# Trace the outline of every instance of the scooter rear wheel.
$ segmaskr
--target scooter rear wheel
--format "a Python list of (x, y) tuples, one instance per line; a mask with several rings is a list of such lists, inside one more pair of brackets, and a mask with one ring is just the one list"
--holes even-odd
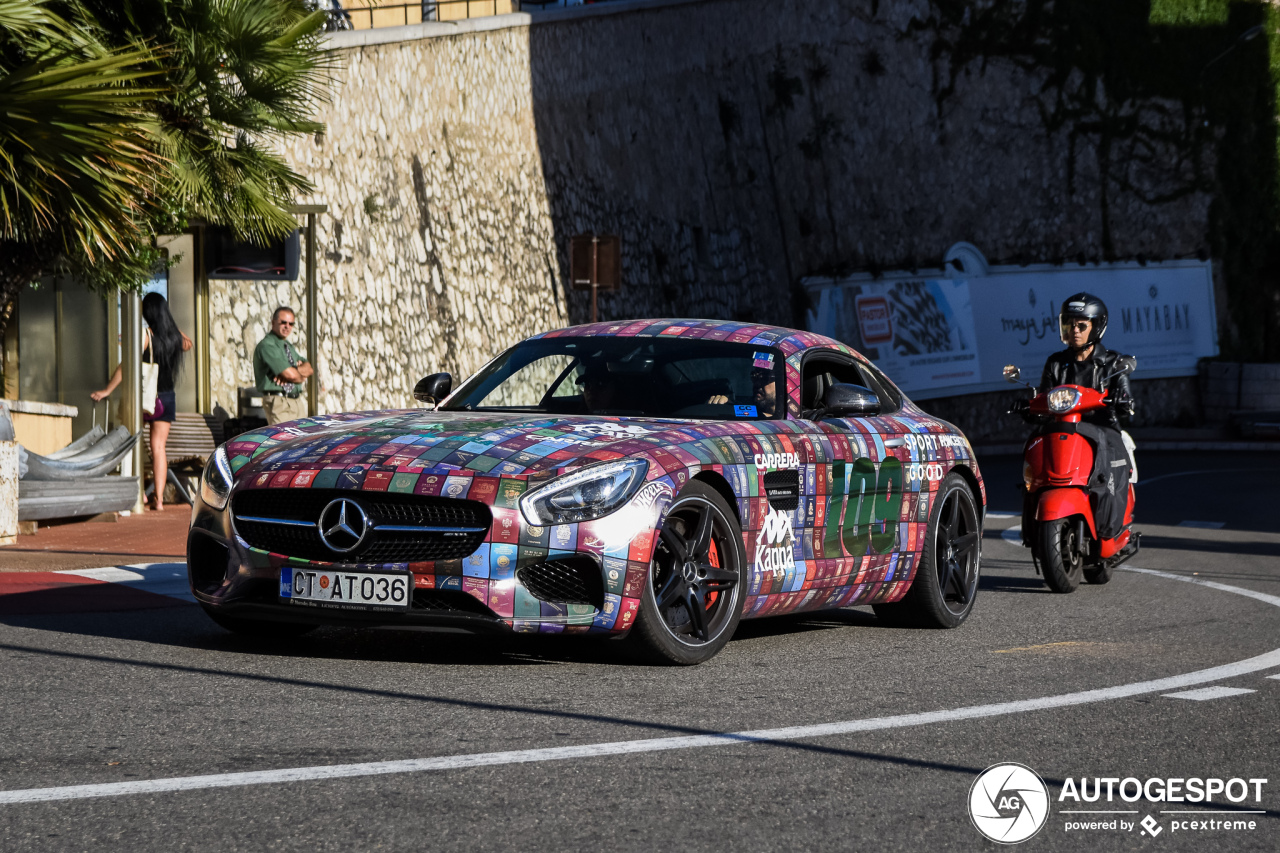
[(1087, 583), (1098, 585), (1106, 584), (1111, 580), (1113, 572), (1113, 567), (1104, 563), (1104, 564), (1090, 568), (1084, 569), (1084, 578)]
[(1044, 579), (1053, 592), (1064, 594), (1074, 592), (1082, 580), (1084, 557), (1077, 536), (1077, 529), (1070, 519), (1057, 519), (1042, 523), (1039, 530), (1041, 555)]

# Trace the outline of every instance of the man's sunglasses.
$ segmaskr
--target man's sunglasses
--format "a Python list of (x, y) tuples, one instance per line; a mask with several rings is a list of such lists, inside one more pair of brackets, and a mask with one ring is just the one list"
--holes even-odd
[(287, 321), (279, 320), (276, 324), (283, 326), (293, 326), (296, 324), (295, 321)]
[(1080, 321), (1073, 323), (1066, 323), (1062, 324), (1064, 329), (1079, 331), (1088, 331), (1092, 323), (1089, 321)]

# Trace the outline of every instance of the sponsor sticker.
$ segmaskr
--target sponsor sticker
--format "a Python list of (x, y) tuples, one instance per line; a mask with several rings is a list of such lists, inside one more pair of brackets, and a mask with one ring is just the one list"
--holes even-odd
[(771, 572), (775, 579), (783, 577), (787, 571), (794, 567), (794, 552), (793, 545), (794, 535), (792, 519), (790, 513), (772, 508), (762, 517), (756, 540), (755, 562), (760, 572)]
[(798, 454), (792, 453), (759, 453), (754, 455), (754, 463), (758, 472), (763, 472), (772, 469), (791, 469), (800, 467), (800, 460)]

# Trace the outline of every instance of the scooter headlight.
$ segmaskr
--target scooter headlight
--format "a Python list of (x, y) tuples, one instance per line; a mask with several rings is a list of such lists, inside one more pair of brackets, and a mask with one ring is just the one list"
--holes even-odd
[(1078, 404), (1081, 395), (1075, 388), (1063, 386), (1054, 389), (1049, 392), (1047, 398), (1048, 407), (1052, 412), (1060, 414), (1068, 412)]

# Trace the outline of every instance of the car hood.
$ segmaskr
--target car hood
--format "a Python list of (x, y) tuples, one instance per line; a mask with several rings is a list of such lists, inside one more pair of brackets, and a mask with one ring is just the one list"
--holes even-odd
[[(323, 484), (344, 488), (387, 488), (376, 483), (423, 471), (466, 471), (489, 476), (525, 477), (544, 472), (555, 472), (648, 451), (660, 453), (674, 444), (740, 430), (743, 425), (662, 419), (403, 410), (320, 416), (256, 430), (234, 438), (225, 446), (237, 484), (245, 487), (320, 486), (319, 471), (327, 471)], [(298, 478), (295, 472), (316, 472)]]

